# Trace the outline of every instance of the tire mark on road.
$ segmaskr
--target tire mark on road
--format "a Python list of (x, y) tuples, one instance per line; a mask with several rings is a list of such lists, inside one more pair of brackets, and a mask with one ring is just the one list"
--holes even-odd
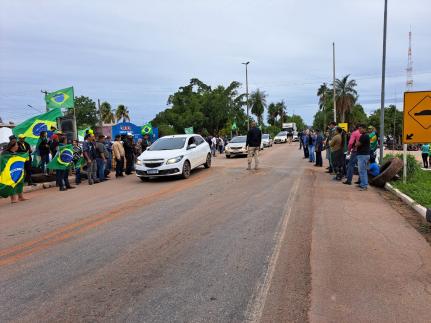
[(143, 206), (154, 202), (164, 196), (173, 194), (186, 189), (198, 183), (208, 176), (211, 172), (205, 172), (189, 179), (185, 182), (181, 182), (178, 186), (176, 182), (162, 190), (142, 198), (135, 199), (119, 205), (119, 206), (107, 212), (94, 214), (45, 234), (41, 237), (0, 250), (0, 267), (12, 264), (27, 256), (43, 250), (80, 234), (82, 234), (94, 228), (126, 215), (135, 210)]

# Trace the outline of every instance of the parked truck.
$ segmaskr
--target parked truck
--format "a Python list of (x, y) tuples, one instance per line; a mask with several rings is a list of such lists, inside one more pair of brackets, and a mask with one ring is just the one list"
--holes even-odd
[(287, 132), (288, 134), (292, 136), (292, 140), (294, 141), (298, 141), (299, 140), (298, 135), (297, 127), (296, 123), (292, 123), (294, 122), (290, 123), (283, 123), (282, 126), (282, 130)]

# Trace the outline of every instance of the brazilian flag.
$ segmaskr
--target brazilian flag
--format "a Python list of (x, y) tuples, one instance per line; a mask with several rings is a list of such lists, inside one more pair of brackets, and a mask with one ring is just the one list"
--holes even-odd
[(237, 129), (237, 125), (235, 121), (234, 121), (231, 127), (232, 130), (236, 130)]
[(59, 108), (73, 108), (74, 106), (74, 91), (73, 87), (69, 87), (69, 88), (62, 89), (51, 93), (48, 93), (45, 97), (46, 106), (50, 109)]
[(193, 127), (189, 127), (184, 129), (185, 134), (193, 134), (194, 132), (194, 131)]
[(14, 194), (22, 192), (23, 187), (23, 183), (25, 175), (24, 166), (25, 161), (28, 159), (28, 153), (13, 153), (5, 152), (0, 155), (0, 196), (5, 198)]
[(151, 135), (153, 134), (153, 130), (151, 122), (146, 123), (142, 128), (142, 132), (141, 130), (142, 135)]
[(58, 151), (57, 153), (52, 160), (48, 163), (47, 168), (53, 170), (65, 170), (69, 168), (73, 163), (73, 146), (69, 144), (67, 145), (60, 144), (58, 147)]
[(55, 109), (42, 114), (38, 115), (31, 118), (25, 121), (13, 128), (13, 132), (15, 136), (22, 134), (26, 137), (26, 141), (31, 145), (36, 145), (38, 141), (41, 131), (48, 131), (52, 126), (57, 127), (57, 119), (63, 115), (60, 109)]

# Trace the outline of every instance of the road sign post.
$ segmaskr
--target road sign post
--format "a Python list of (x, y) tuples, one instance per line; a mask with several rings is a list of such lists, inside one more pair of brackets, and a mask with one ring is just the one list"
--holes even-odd
[(402, 139), (403, 145), (403, 160), (404, 164), (403, 175), (403, 181), (406, 182), (407, 158), (407, 144), (427, 143), (431, 142), (431, 91), (419, 91), (417, 92), (405, 92), (404, 95), (403, 128), (403, 135)]

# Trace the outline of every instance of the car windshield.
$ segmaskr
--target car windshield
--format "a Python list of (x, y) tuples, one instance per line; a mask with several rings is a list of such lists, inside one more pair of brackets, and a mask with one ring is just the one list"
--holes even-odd
[(185, 137), (181, 137), (177, 138), (161, 138), (155, 142), (150, 146), (149, 150), (154, 151), (167, 150), (171, 150), (180, 149), (184, 147), (186, 139)]
[(269, 139), (269, 134), (263, 134), (262, 137), (264, 139)]
[(238, 137), (234, 137), (230, 142), (231, 143), (245, 143), (246, 141), (246, 136), (236, 136)]
[(283, 131), (284, 132), (280, 132), (276, 135), (279, 136), (286, 136), (287, 134), (287, 132)]

